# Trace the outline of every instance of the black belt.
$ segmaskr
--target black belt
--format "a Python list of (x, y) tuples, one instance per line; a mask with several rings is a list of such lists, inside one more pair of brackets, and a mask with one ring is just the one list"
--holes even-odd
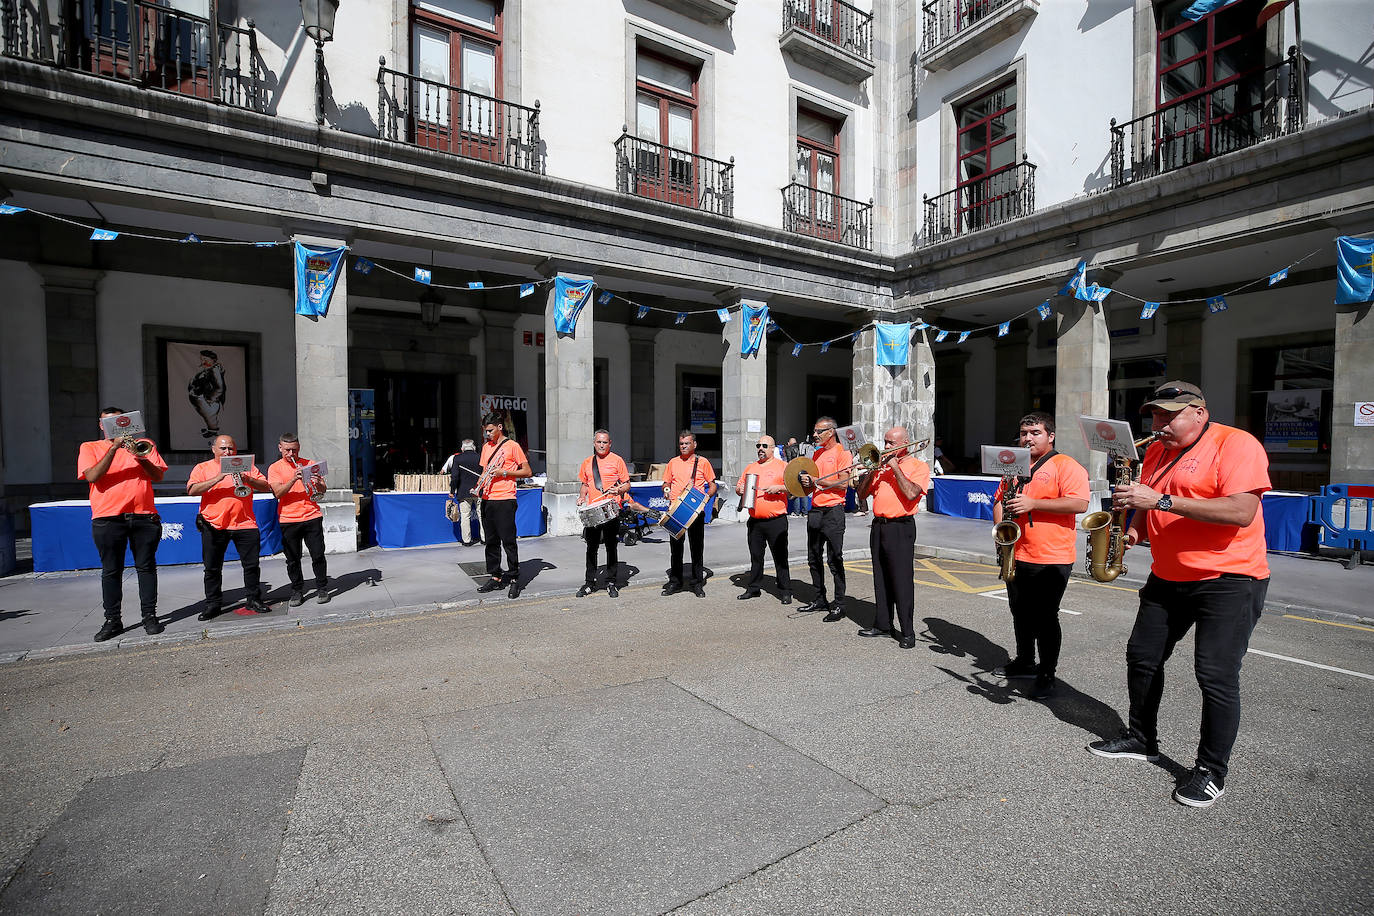
[(809, 512), (820, 512), (839, 511), (843, 511), (844, 507), (843, 505), (839, 505), (823, 507), (817, 507), (813, 505), (809, 510)]
[(885, 524), (903, 522), (910, 522), (914, 524), (914, 516), (884, 517), (875, 516), (872, 520), (874, 524)]

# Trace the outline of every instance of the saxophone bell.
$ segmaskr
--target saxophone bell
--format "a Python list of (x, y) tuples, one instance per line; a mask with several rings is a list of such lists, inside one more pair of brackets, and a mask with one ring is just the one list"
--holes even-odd
[(1003, 478), (1003, 493), (1002, 500), (1003, 520), (994, 526), (993, 534), (999, 570), (999, 579), (1008, 582), (1014, 581), (1016, 571), (1015, 548), (1022, 535), (1022, 530), (1019, 524), (1012, 520), (1016, 514), (1010, 509), (1010, 501), (1018, 495), (1023, 485), (1020, 478), (1009, 476)]
[[(1125, 539), (1126, 510), (1098, 511), (1084, 515), (1079, 527), (1087, 534), (1087, 549), (1085, 559), (1088, 574), (1097, 582), (1109, 583), (1129, 571), (1123, 560), (1126, 548)], [(1142, 461), (1122, 455), (1113, 455), (1109, 473), (1111, 489), (1130, 486), (1137, 480)], [(1138, 450), (1161, 437), (1162, 432), (1155, 432), (1133, 442), (1133, 452), (1138, 455)]]

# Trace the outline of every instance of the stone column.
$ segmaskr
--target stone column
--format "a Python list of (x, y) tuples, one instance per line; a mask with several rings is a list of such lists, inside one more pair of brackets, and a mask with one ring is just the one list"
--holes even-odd
[(631, 324), (627, 327), (630, 355), (630, 372), (631, 438), (627, 457), (634, 463), (637, 472), (646, 474), (654, 459), (655, 367), (655, 343), (659, 328)]
[(727, 305), (733, 309), (729, 321), (722, 326), (723, 353), (722, 358), (722, 465), (719, 484), (723, 501), (719, 515), (722, 521), (747, 521), (747, 513), (736, 513), (737, 500), (733, 494), (733, 488), (746, 466), (756, 460), (758, 454), (752, 444), (765, 432), (768, 382), (768, 348), (763, 342), (754, 353), (747, 357), (740, 357), (740, 345), (746, 333), (743, 308), (737, 308), (743, 300), (736, 298)]
[(1096, 508), (1096, 500), (1107, 493), (1105, 477), (1105, 453), (1089, 452), (1078, 429), (1078, 416), (1108, 417), (1109, 407), (1107, 376), (1110, 364), (1109, 338), (1104, 306), (1098, 303), (1089, 303), (1065, 297), (1055, 299), (1057, 328), (1055, 417), (1057, 430), (1055, 445), (1057, 450), (1077, 460), (1088, 470), (1092, 495), (1090, 510)]
[[(74, 481), (74, 462), (82, 442), (100, 437), (97, 425), (99, 410), (104, 406), (99, 401), (97, 330), (97, 286), (104, 272), (83, 268), (37, 264), (33, 267), (43, 279), (46, 313), (48, 385), (48, 409), (50, 426), (50, 460), (55, 499), (79, 486)], [(80, 484), (80, 491), (68, 494), (78, 498), (85, 498), (85, 486)], [(119, 405), (127, 410), (142, 409), (133, 405)]]
[(1374, 426), (1355, 426), (1354, 402), (1374, 400), (1374, 318), (1369, 304), (1357, 307), (1340, 307), (1336, 316), (1333, 392), (1332, 441), (1330, 483), (1374, 485)]
[[(357, 551), (357, 520), (350, 480), (348, 401), (348, 271), (345, 266), (339, 273), (326, 316), (314, 320), (300, 315), (294, 316), (296, 371), (296, 423), (304, 457), (328, 462), (328, 491), (319, 499), (324, 516), (326, 553), (347, 553)], [(276, 460), (276, 441), (263, 442), (260, 449), (260, 468)], [(342, 240), (300, 237), (301, 243), (322, 248), (334, 248), (346, 244)]]
[(878, 365), (876, 330), (868, 328), (860, 333), (853, 350), (853, 421), (862, 427), (864, 439), (882, 448), (882, 438), (887, 429), (896, 426), (907, 427), (914, 445), (927, 440), (924, 448), (914, 453), (928, 464), (933, 461), (934, 447), (935, 363), (929, 342), (929, 330), (914, 331), (907, 366)]
[[(546, 396), (545, 439), (547, 451), (547, 479), (544, 492), (544, 505), (548, 515), (548, 533), (553, 536), (582, 533), (582, 525), (575, 511), (579, 489), (578, 472), (582, 461), (591, 454), (594, 425), (593, 303), (588, 302), (580, 313), (573, 334), (561, 335), (555, 331), (555, 284), (549, 284), (545, 312), (545, 362), (547, 391)], [(574, 281), (588, 278), (562, 275)]]
[(514, 395), (515, 345), (514, 326), (519, 316), (515, 313), (483, 311), (485, 326), (485, 351), (484, 388), (480, 394), (495, 394)]
[(1019, 420), (1027, 411), (1028, 394), (1027, 387), (1027, 365), (1029, 330), (1012, 331), (995, 341), (995, 391), (994, 414), (994, 442), (1013, 442), (1019, 430)]
[(1166, 378), (1187, 381), (1200, 386), (1202, 382), (1203, 328), (1206, 311), (1204, 303), (1192, 303), (1166, 304), (1162, 308), (1165, 315), (1166, 355)]

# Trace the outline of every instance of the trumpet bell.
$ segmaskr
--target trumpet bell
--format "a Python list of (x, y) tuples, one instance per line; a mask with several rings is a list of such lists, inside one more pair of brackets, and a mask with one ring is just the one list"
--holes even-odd
[(808, 475), (814, 479), (819, 477), (819, 469), (815, 462), (810, 458), (802, 456), (789, 461), (783, 471), (784, 484), (790, 495), (799, 498), (804, 498), (808, 493), (802, 486), (799, 479), (802, 474)]
[(143, 440), (136, 439), (130, 436), (124, 438), (126, 448), (136, 457), (145, 457), (152, 452), (154, 446), (151, 442)]

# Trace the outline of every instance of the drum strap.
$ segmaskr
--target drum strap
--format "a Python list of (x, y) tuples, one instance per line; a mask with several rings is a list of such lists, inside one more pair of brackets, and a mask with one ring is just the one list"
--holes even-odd
[(604, 489), (601, 475), (599, 469), (599, 461), (596, 455), (592, 455), (592, 474), (595, 487), (597, 491), (604, 493)]

